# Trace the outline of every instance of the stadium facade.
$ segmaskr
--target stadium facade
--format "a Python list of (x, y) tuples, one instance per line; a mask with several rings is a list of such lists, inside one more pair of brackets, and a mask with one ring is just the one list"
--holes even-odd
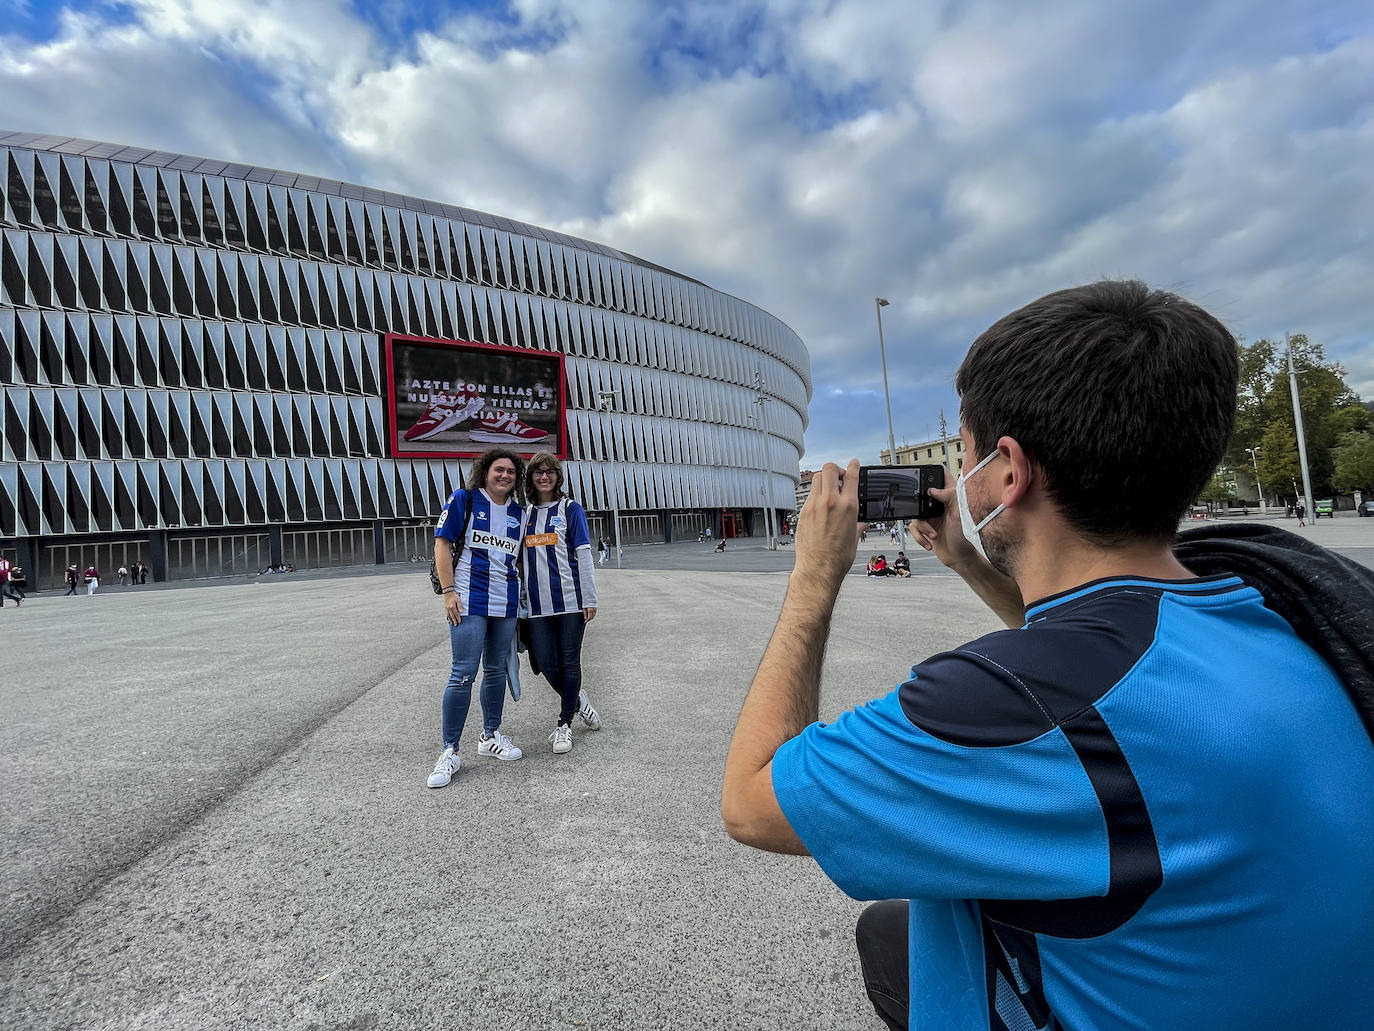
[(791, 511), (811, 390), (809, 357), (799, 336), (771, 314), (704, 284), (609, 247), (477, 211), (289, 172), (65, 137), (1, 132), (0, 379), (4, 386), (3, 452), (0, 456), (0, 548), (27, 568), (31, 585), (55, 587), (68, 563), (95, 564), (106, 579), (119, 566), (142, 560), (159, 580), (243, 573), (286, 561), (300, 568), (402, 560), (430, 553), (433, 519), (468, 465), (458, 456), (401, 457), (386, 365), (396, 336), (561, 354), (560, 438), (571, 491), (591, 512), (593, 535), (610, 535), (610, 510), (618, 505), (624, 543), (677, 540), (710, 527), (717, 535), (761, 534), (763, 506)]

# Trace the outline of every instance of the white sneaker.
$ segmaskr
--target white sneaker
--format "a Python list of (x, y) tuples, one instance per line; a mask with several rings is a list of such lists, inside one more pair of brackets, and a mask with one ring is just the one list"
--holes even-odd
[(459, 769), (461, 760), (459, 755), (451, 745), (445, 748), (427, 782), (428, 788), (442, 788), (449, 784), (453, 776)]
[(573, 745), (571, 725), (567, 724), (559, 724), (554, 732), (550, 734), (548, 739), (552, 744), (553, 752), (560, 754), (566, 753), (572, 750)]
[(512, 743), (508, 737), (497, 731), (490, 737), (479, 738), (478, 751), (479, 756), (485, 756), (497, 758), (506, 761), (520, 760), (523, 754), (521, 750)]
[(599, 730), (601, 726), (601, 720), (597, 711), (591, 704), (585, 691), (579, 691), (579, 707), (578, 716), (590, 730)]

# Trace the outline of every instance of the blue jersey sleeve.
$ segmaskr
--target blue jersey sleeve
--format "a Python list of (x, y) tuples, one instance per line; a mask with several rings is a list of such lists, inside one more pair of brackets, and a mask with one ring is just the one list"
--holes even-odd
[(570, 501), (567, 507), (567, 516), (568, 520), (567, 535), (568, 548), (572, 551), (584, 546), (590, 547), (590, 542), (588, 522), (584, 508), (577, 501)]
[(895, 693), (844, 714), (831, 725), (815, 724), (777, 750), (772, 765), (773, 788), (785, 817), (827, 875), (845, 892), (856, 899), (1063, 899), (1106, 894), (1110, 871), (1106, 822), (1092, 784), (1069, 742), (1057, 728), (1025, 742), (994, 747), (972, 747), (940, 739), (912, 724)]
[(468, 494), (464, 489), (458, 489), (452, 493), (440, 515), (436, 526), (435, 537), (441, 537), (461, 547), (463, 533), (469, 502)]

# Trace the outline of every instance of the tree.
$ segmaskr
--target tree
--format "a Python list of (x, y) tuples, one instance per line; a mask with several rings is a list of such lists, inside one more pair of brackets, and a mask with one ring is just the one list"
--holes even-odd
[(1374, 489), (1374, 434), (1363, 432), (1351, 432), (1344, 435), (1335, 449), (1335, 470), (1332, 483), (1340, 490), (1346, 491)]
[[(1286, 350), (1282, 343), (1263, 339), (1238, 347), (1239, 373), (1236, 426), (1226, 457), (1231, 465), (1241, 465), (1249, 459), (1245, 451), (1261, 441), (1260, 474), (1264, 483), (1273, 484), (1276, 491), (1286, 492), (1292, 481), (1300, 481)], [(1326, 361), (1323, 344), (1310, 341), (1305, 334), (1292, 334), (1290, 341), (1302, 409), (1312, 487), (1316, 494), (1330, 494), (1335, 468), (1334, 449), (1345, 433), (1369, 428), (1370, 411), (1344, 381), (1345, 370), (1339, 363)]]
[(1225, 502), (1236, 498), (1236, 484), (1234, 474), (1229, 468), (1224, 465), (1217, 469), (1211, 479), (1198, 494), (1198, 500), (1206, 502), (1210, 508), (1212, 504)]
[(1301, 471), (1295, 433), (1291, 423), (1276, 421), (1263, 433), (1259, 465), (1259, 477), (1275, 496), (1301, 492)]

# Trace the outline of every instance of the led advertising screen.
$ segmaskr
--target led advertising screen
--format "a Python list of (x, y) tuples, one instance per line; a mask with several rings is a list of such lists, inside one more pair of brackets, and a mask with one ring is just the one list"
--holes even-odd
[(396, 457), (471, 457), (497, 445), (526, 456), (545, 450), (566, 458), (565, 397), (562, 354), (459, 341), (448, 341), (395, 335), (385, 336), (390, 454)]

